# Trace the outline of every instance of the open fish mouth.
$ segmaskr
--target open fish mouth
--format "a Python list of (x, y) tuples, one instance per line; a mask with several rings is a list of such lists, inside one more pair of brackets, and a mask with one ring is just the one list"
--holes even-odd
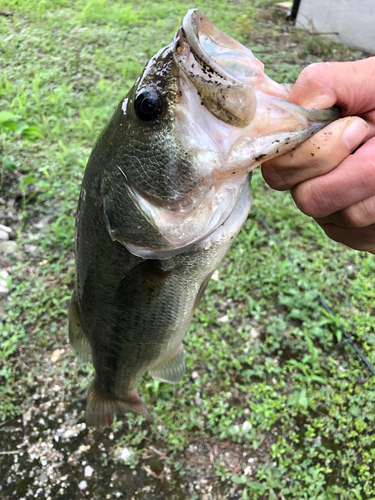
[[(256, 106), (256, 97), (252, 87), (257, 76), (256, 66), (259, 65), (262, 71), (261, 63), (255, 59), (252, 53), (238, 42), (221, 31), (212, 24), (205, 15), (198, 10), (190, 10), (183, 19), (182, 26), (175, 38), (175, 58), (180, 67), (199, 92), (203, 103), (216, 117), (229, 124), (242, 127), (248, 125), (255, 114)], [(286, 93), (282, 97), (286, 97)]]
[[(222, 123), (220, 138), (229, 153), (226, 158), (227, 166), (219, 165), (213, 169), (215, 179), (224, 179), (234, 175), (243, 175), (249, 172), (263, 161), (284, 153), (305, 140), (329, 122), (339, 118), (338, 109), (322, 110), (308, 110), (287, 101), (292, 86), (278, 84), (264, 74), (264, 66), (254, 55), (251, 50), (220, 30), (198, 9), (189, 10), (182, 22), (182, 26), (174, 39), (174, 57), (186, 79), (195, 87), (201, 104)], [(236, 132), (225, 130), (223, 123), (236, 128)]]
[(205, 105), (214, 115), (232, 125), (245, 126), (250, 123), (254, 116), (257, 105), (256, 90), (260, 90), (274, 98), (273, 104), (294, 116), (298, 114), (302, 123), (304, 118), (311, 121), (333, 121), (339, 117), (339, 111), (335, 108), (327, 110), (306, 109), (291, 103), (278, 103), (277, 99), (286, 100), (291, 90), (291, 85), (281, 85), (268, 78), (264, 73), (264, 65), (254, 55), (251, 50), (219, 29), (198, 9), (190, 9), (183, 19), (182, 25), (175, 37), (175, 59), (180, 67), (194, 84), (201, 95)]

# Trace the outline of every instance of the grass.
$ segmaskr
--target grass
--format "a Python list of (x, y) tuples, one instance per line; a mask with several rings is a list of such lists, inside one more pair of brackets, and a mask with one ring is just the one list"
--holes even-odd
[[(185, 457), (196, 439), (227, 448), (238, 458), (236, 467), (216, 457), (207, 481), (215, 474), (224, 485), (231, 485), (243, 498), (348, 499), (375, 498), (374, 382), (352, 350), (343, 342), (337, 320), (327, 315), (318, 303), (317, 295), (322, 293), (370, 360), (375, 365), (374, 298), (375, 257), (343, 248), (327, 239), (318, 226), (297, 211), (289, 194), (272, 192), (256, 171), (252, 185), (254, 204), (286, 247), (282, 249), (253, 213), (208, 287), (186, 339), (186, 376), (176, 388), (144, 377), (139, 387), (148, 405), (158, 417), (155, 424), (147, 428), (142, 419), (132, 416), (114, 424), (115, 439), (102, 457), (102, 468), (111, 463), (116, 446), (125, 446), (134, 452), (128, 463), (133, 467), (142, 462), (141, 451), (146, 441), (168, 456), (167, 464), (180, 478), (193, 477), (199, 472)], [(0, 159), (5, 180), (15, 174), (16, 188), (6, 183), (2, 197), (12, 196), (15, 188), (22, 192), (22, 223), (17, 234), (20, 250), (10, 269), (13, 287), (0, 334), (0, 419), (16, 419), (44, 373), (43, 361), (55, 348), (66, 344), (68, 305), (75, 278), (73, 248), (75, 210), (84, 169), (92, 145), (117, 104), (135, 80), (149, 57), (170, 40), (190, 4), (167, 1), (128, 3), (87, 0), (68, 1), (0, 0), (0, 11), (12, 12), (12, 16), (0, 16), (0, 109), (9, 113), (0, 130)], [(269, 3), (262, 0), (250, 2), (195, 2), (223, 30), (247, 44), (266, 65), (267, 74), (279, 81), (294, 82), (302, 67), (314, 61), (357, 58), (362, 55), (317, 36), (308, 36), (285, 23), (282, 15)], [(79, 367), (69, 352), (61, 368), (65, 385), (75, 387), (75, 399), (70, 404), (78, 409), (92, 375), (92, 368)], [(27, 140), (27, 126), (31, 129), (33, 141)], [(293, 258), (294, 264), (287, 259), (285, 249)]]

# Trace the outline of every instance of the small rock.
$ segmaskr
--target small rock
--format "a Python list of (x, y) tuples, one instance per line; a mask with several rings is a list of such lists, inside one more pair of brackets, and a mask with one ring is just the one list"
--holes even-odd
[(92, 467), (88, 465), (87, 465), (84, 470), (84, 476), (88, 478), (90, 478), (92, 475), (94, 471)]
[(30, 244), (25, 244), (24, 247), (25, 252), (30, 254), (34, 254), (36, 251), (38, 247), (36, 245)]
[(0, 241), (5, 241), (9, 240), (9, 236), (8, 232), (4, 231), (5, 230), (0, 229)]
[(59, 349), (55, 349), (52, 354), (51, 357), (51, 362), (54, 363), (55, 363), (60, 359), (61, 355), (61, 350)]
[(23, 420), (24, 424), (31, 420), (31, 409), (27, 410), (23, 415)]
[(51, 218), (52, 217), (46, 217), (42, 219), (41, 220), (34, 224), (34, 227), (41, 229), (45, 227), (49, 222)]
[(250, 331), (250, 337), (254, 339), (258, 338), (260, 335), (260, 333), (256, 328), (252, 327)]
[(223, 316), (217, 320), (220, 323), (224, 323), (228, 322), (229, 319), (227, 315), (225, 315)]
[(242, 430), (245, 431), (250, 430), (252, 428), (252, 424), (250, 422), (246, 421), (244, 421), (242, 425)]
[(39, 484), (43, 484), (47, 478), (47, 475), (43, 472), (42, 472), (39, 477)]
[(78, 486), (80, 490), (83, 490), (87, 488), (87, 482), (84, 480), (80, 482)]
[(252, 471), (252, 468), (249, 466), (248, 466), (244, 469), (244, 473), (247, 477), (247, 475), (251, 475)]
[(126, 460), (128, 460), (134, 453), (133, 451), (128, 448), (124, 447), (120, 452), (120, 456), (119, 458), (125, 461)]
[(1, 272), (0, 270), (0, 295), (8, 295), (11, 290), (11, 284), (9, 278), (9, 274), (6, 270), (2, 270)]
[(18, 246), (16, 242), (17, 241), (10, 240), (8, 241), (0, 241), (0, 253), (7, 254), (7, 255), (16, 253), (17, 251)]
[(78, 449), (78, 451), (80, 451), (82, 453), (88, 451), (91, 447), (91, 445), (80, 445)]
[(64, 432), (62, 437), (66, 439), (68, 439), (69, 438), (77, 435), (77, 432), (76, 431), (72, 429), (69, 429)]

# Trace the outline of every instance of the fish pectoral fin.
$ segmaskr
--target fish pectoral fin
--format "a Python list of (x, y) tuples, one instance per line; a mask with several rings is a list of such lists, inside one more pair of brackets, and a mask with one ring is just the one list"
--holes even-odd
[(175, 384), (179, 383), (182, 379), (185, 373), (184, 348), (182, 343), (177, 352), (173, 357), (149, 370), (149, 374), (153, 377), (152, 378), (158, 381), (167, 382), (171, 384)]
[(92, 353), (91, 346), (84, 331), (82, 327), (78, 306), (76, 301), (75, 292), (73, 292), (70, 305), (69, 312), (69, 340), (72, 347), (75, 352), (80, 360), (85, 363), (92, 361)]
[(114, 396), (104, 394), (96, 385), (94, 381), (89, 390), (86, 408), (86, 425), (89, 427), (96, 427), (109, 426), (112, 424), (115, 415), (121, 416), (127, 413), (134, 413), (144, 416), (148, 421), (152, 422), (153, 418), (150, 414), (144, 402), (138, 394), (133, 394), (127, 398), (118, 398)]
[(131, 270), (120, 283), (117, 289), (116, 298), (120, 307), (126, 303), (127, 307), (142, 307), (146, 309), (159, 301), (162, 293), (166, 286), (168, 279), (174, 270), (164, 270), (159, 261), (149, 259), (143, 261)]

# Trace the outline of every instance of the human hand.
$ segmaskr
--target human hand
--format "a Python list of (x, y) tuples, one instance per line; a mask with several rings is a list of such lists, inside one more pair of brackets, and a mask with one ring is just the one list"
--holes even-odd
[(340, 109), (342, 118), (330, 124), (293, 151), (264, 163), (262, 167), (262, 174), (267, 183), (276, 190), (290, 190), (299, 209), (304, 213), (314, 218), (330, 238), (358, 250), (364, 250), (375, 254), (375, 56), (364, 60), (351, 62), (317, 63), (307, 67), (301, 73), (289, 97), (290, 101), (306, 108), (326, 109), (337, 105)]

